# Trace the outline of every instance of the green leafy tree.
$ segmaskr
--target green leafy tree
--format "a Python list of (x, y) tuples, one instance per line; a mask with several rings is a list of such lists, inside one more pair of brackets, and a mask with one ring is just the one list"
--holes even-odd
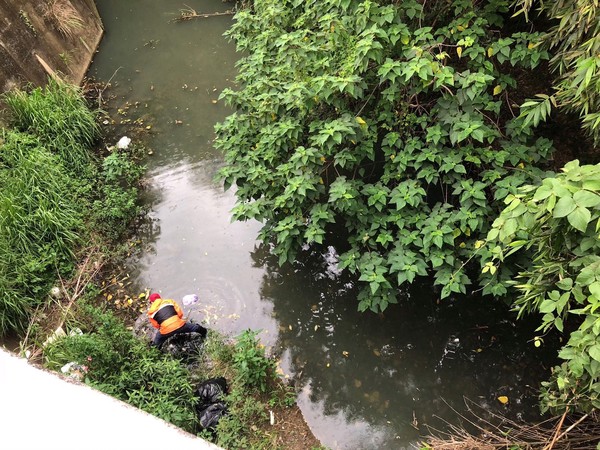
[[(568, 406), (572, 410), (588, 411), (600, 407), (600, 240), (597, 235), (600, 230), (600, 165), (582, 165), (576, 160), (565, 165), (562, 173), (545, 178), (541, 184), (521, 187), (516, 194), (507, 196), (506, 205), (489, 232), (482, 262), (482, 269), (490, 284), (503, 283), (506, 287), (514, 286), (520, 294), (513, 306), (520, 316), (529, 313), (542, 314), (542, 322), (537, 331), (544, 333), (554, 330), (568, 334), (568, 340), (558, 355), (565, 362), (554, 370), (551, 380), (543, 384), (542, 409), (565, 410)], [(516, 274), (506, 273), (508, 268), (522, 266), (524, 268)]]
[[(559, 76), (551, 95), (539, 94), (522, 105), (524, 116), (533, 121), (544, 120), (549, 116), (552, 107), (560, 107), (580, 115), (583, 126), (594, 139), (596, 143), (600, 143), (600, 6), (597, 0), (552, 0), (540, 2), (538, 11), (552, 21), (552, 25), (548, 32), (544, 34), (542, 44), (553, 51), (552, 66)], [(528, 16), (534, 4), (534, 0), (517, 0), (518, 9), (516, 14), (524, 14)]]
[[(533, 137), (533, 122), (520, 115), (513, 98), (518, 89), (516, 78), (524, 78), (550, 55), (540, 47), (540, 33), (519, 31), (517, 22), (507, 33), (504, 21), (511, 3), (505, 1), (475, 2), (462, 0), (428, 2), (426, 9), (417, 1), (324, 0), (317, 3), (297, 0), (256, 0), (251, 7), (239, 11), (228, 33), (244, 56), (239, 60), (238, 90), (226, 89), (221, 95), (236, 111), (216, 127), (216, 146), (224, 151), (226, 164), (219, 173), (227, 188), (236, 185), (237, 202), (232, 215), (237, 220), (257, 219), (264, 224), (259, 238), (271, 243), (281, 264), (291, 261), (302, 246), (323, 244), (333, 223), (346, 228), (348, 246), (340, 256), (340, 266), (356, 274), (365, 286), (359, 297), (359, 310), (383, 311), (395, 298), (401, 285), (432, 272), (444, 298), (452, 293), (464, 293), (474, 277), (467, 272), (467, 261), (482, 245), (491, 222), (501, 208), (500, 199), (544, 174), (534, 166), (543, 163), (551, 150), (551, 142)], [(503, 283), (487, 286), (486, 292), (504, 294)]]

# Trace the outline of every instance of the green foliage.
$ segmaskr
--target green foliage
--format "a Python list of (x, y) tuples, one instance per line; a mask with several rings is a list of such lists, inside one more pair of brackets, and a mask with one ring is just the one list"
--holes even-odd
[(72, 269), (76, 249), (84, 243), (89, 243), (100, 231), (107, 240), (119, 238), (139, 213), (137, 184), (145, 168), (136, 164), (137, 152), (134, 148), (127, 153), (116, 151), (111, 154), (98, 166), (89, 148), (98, 136), (95, 115), (87, 108), (78, 88), (51, 79), (45, 89), (37, 88), (30, 92), (14, 91), (3, 95), (18, 130), (0, 130), (0, 335), (25, 329), (31, 310), (44, 303), (48, 292), (58, 276), (68, 278)]
[(512, 95), (519, 87), (516, 80), (550, 57), (539, 45), (539, 33), (507, 33), (502, 14), (508, 12), (509, 2), (501, 0), (479, 3), (463, 0), (428, 2), (426, 9), (417, 1), (398, 2), (338, 0), (316, 2), (256, 0), (252, 9), (240, 9), (228, 34), (244, 54), (239, 63), (239, 90), (226, 89), (221, 96), (237, 111), (216, 127), (216, 144), (225, 154), (226, 165), (219, 173), (226, 187), (236, 185), (237, 202), (232, 215), (237, 220), (258, 219), (264, 223), (259, 238), (272, 244), (281, 264), (292, 261), (302, 245), (322, 245), (333, 222), (345, 226), (349, 248), (340, 256), (340, 266), (356, 274), (364, 284), (358, 306), (360, 310), (382, 311), (395, 300), (400, 286), (432, 272), (444, 296), (465, 291), (472, 281), (465, 265), (486, 234), (503, 197), (542, 174), (535, 166), (544, 162), (551, 150), (551, 142), (533, 137), (532, 127), (540, 121), (514, 116)]
[(194, 406), (196, 402), (189, 372), (180, 362), (148, 345), (136, 337), (115, 317), (110, 313), (88, 305), (83, 305), (82, 315), (86, 317), (86, 322), (93, 325), (84, 329), (85, 334), (65, 337), (54, 342), (44, 349), (44, 356), (48, 367), (57, 371), (65, 364), (72, 361), (86, 366), (85, 382), (97, 389), (193, 433), (197, 424), (197, 418)]
[[(595, 140), (596, 144), (600, 143), (600, 6), (596, 0), (569, 1), (565, 0), (551, 0), (540, 3), (539, 10), (552, 20), (553, 25), (543, 37), (544, 45), (553, 51), (554, 55), (551, 61), (553, 68), (561, 75), (554, 87), (556, 92), (551, 98), (555, 106), (563, 107), (580, 115), (583, 126)], [(533, 6), (533, 0), (518, 0), (516, 3), (518, 7), (517, 14), (523, 13), (528, 14)]]
[(266, 357), (264, 347), (259, 342), (257, 337), (258, 331), (246, 330), (236, 338), (235, 347), (232, 362), (236, 372), (236, 381), (246, 389), (257, 390), (262, 393), (266, 392), (270, 381), (274, 380), (275, 368), (274, 362), (270, 358)]
[[(569, 339), (558, 354), (565, 362), (555, 369), (551, 380), (543, 384), (542, 408), (562, 411), (566, 408), (587, 411), (600, 407), (600, 241), (598, 233), (600, 229), (600, 165), (582, 165), (576, 160), (565, 165), (563, 173), (547, 177), (538, 185), (523, 186), (513, 195), (507, 195), (505, 208), (496, 220), (488, 234), (482, 265), (489, 289), (496, 285), (514, 286), (520, 294), (513, 304), (519, 315), (536, 312), (543, 316), (538, 331), (547, 332), (554, 329), (562, 333), (569, 329)], [(515, 276), (506, 270), (518, 266), (525, 268)]]
[(50, 78), (47, 85), (43, 88), (35, 88), (29, 92), (18, 90), (11, 91), (4, 95), (4, 100), (11, 110), (13, 121), (11, 125), (19, 130), (36, 135), (49, 150), (59, 155), (66, 168), (75, 171), (80, 171), (86, 168), (91, 159), (89, 150), (99, 136), (99, 129), (97, 125), (95, 115), (87, 106), (79, 88), (54, 78)]
[(65, 172), (59, 158), (48, 151), (38, 138), (22, 133), (3, 130), (0, 135), (0, 268), (0, 336), (8, 331), (23, 329), (30, 311), (42, 302), (58, 273), (67, 274), (71, 269), (73, 247), (80, 242), (79, 232), (82, 226), (83, 212), (74, 195), (75, 182)]
[(228, 380), (229, 390), (226, 400), (228, 414), (219, 420), (215, 436), (204, 436), (224, 448), (243, 448), (258, 449), (281, 448), (275, 443), (281, 440), (276, 436), (276, 432), (269, 424), (269, 410), (293, 406), (296, 400), (296, 394), (293, 387), (281, 383), (277, 378), (274, 368), (274, 362), (266, 356), (263, 346), (257, 340), (258, 331), (247, 330), (229, 342), (212, 329), (204, 346), (205, 358), (211, 362), (209, 370), (202, 374), (202, 379), (217, 376), (223, 376)]
[(126, 232), (133, 221), (142, 211), (139, 200), (138, 184), (145, 170), (144, 166), (137, 164), (136, 159), (136, 148), (126, 151), (115, 149), (103, 160), (97, 179), (96, 188), (98, 197), (93, 203), (93, 210), (92, 219), (95, 224), (94, 228), (113, 240), (117, 240)]

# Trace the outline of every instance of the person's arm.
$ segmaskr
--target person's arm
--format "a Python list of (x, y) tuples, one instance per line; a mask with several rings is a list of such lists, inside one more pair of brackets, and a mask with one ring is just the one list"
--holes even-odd
[(177, 314), (180, 319), (183, 318), (183, 312), (181, 308), (178, 304), (177, 302), (173, 301), (174, 307)]
[(157, 329), (160, 329), (160, 325), (152, 316), (156, 310), (156, 308), (154, 308), (151, 306), (147, 313), (149, 320), (152, 326)]
[(156, 320), (152, 318), (150, 318), (150, 322), (153, 327), (157, 329), (160, 329), (160, 326)]

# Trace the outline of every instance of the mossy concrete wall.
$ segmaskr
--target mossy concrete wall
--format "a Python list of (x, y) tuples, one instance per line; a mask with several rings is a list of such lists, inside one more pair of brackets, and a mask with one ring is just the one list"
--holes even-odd
[(47, 81), (49, 75), (54, 74), (75, 84), (81, 84), (103, 35), (102, 22), (93, 0), (0, 0), (0, 92), (4, 92), (16, 87), (23, 87), (30, 83), (36, 86), (43, 86)]

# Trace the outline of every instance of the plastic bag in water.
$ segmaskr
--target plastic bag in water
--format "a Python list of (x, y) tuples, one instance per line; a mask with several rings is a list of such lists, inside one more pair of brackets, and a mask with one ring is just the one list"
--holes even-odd
[(185, 295), (182, 300), (184, 305), (187, 306), (194, 304), (196, 304), (199, 300), (197, 295), (195, 294), (188, 294), (190, 295)]

